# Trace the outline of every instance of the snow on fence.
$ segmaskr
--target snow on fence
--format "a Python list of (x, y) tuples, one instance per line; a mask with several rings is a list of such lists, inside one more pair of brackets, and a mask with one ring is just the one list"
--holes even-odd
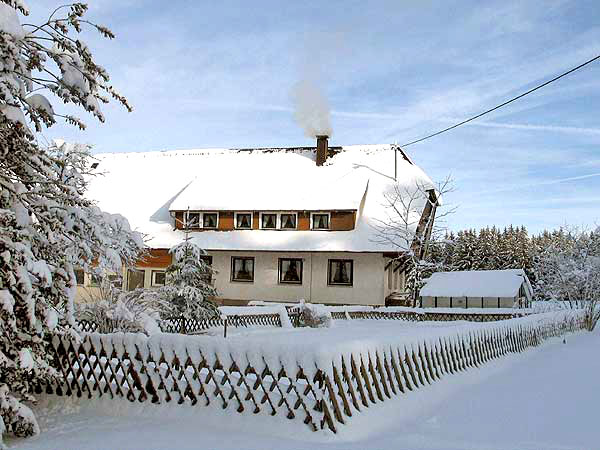
[(326, 428), (334, 432), (351, 417), (377, 403), (391, 399), (452, 374), (457, 374), (509, 353), (520, 352), (547, 339), (583, 328), (583, 315), (576, 310), (533, 315), (500, 322), (459, 324), (454, 327), (423, 327), (402, 334), (395, 330), (381, 334), (363, 336), (348, 335), (338, 328), (310, 332), (284, 339), (262, 337), (227, 340), (213, 337), (160, 334), (150, 337), (139, 334), (87, 334), (79, 342), (63, 335), (53, 336), (52, 347), (62, 377), (46, 385), (47, 392), (62, 395), (122, 397), (135, 401), (162, 404), (171, 402), (202, 406), (215, 405), (242, 413), (247, 412), (283, 415), (290, 419), (300, 419), (314, 430)]

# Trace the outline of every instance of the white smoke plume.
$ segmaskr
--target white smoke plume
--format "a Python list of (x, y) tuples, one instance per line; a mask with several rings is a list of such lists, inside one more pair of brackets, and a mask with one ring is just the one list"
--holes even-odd
[(321, 135), (332, 136), (332, 131), (329, 104), (325, 96), (315, 81), (308, 78), (297, 83), (292, 90), (292, 96), (295, 106), (295, 111), (294, 115), (297, 122), (302, 126), (307, 137), (315, 137)]

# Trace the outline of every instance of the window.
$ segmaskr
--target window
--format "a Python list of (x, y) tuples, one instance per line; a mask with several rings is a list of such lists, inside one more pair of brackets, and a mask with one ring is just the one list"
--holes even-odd
[(137, 288), (144, 288), (144, 280), (145, 274), (144, 270), (132, 269), (128, 269), (127, 276), (127, 290), (129, 291), (133, 290)]
[(238, 229), (251, 229), (252, 227), (252, 213), (236, 213), (235, 216), (235, 227)]
[(273, 213), (261, 213), (261, 228), (264, 229), (276, 229), (277, 227), (277, 214)]
[(164, 286), (166, 283), (166, 272), (164, 271), (152, 271), (151, 285), (154, 286)]
[(107, 278), (110, 284), (114, 287), (118, 289), (122, 289), (122, 280), (120, 275), (116, 274), (108, 274)]
[(198, 212), (189, 212), (187, 213), (186, 226), (188, 228), (199, 228), (200, 226), (200, 213)]
[(328, 285), (338, 285), (353, 286), (353, 260), (330, 259), (328, 265)]
[(74, 269), (76, 281), (77, 285), (84, 285), (84, 282), (85, 278), (83, 269)]
[(328, 230), (329, 228), (329, 214), (327, 213), (314, 213), (316, 214), (312, 214), (312, 229), (315, 230)]
[(202, 280), (211, 286), (213, 281), (212, 276), (213, 275), (212, 264), (213, 261), (212, 256), (208, 255), (203, 255), (199, 258), (209, 267), (206, 267), (201, 276)]
[(302, 284), (303, 263), (302, 259), (294, 258), (279, 258), (279, 283), (288, 284)]
[(216, 229), (218, 226), (218, 213), (203, 213), (203, 220), (202, 224), (203, 228)]
[(297, 227), (297, 214), (295, 213), (282, 213), (280, 218), (281, 228), (284, 229), (296, 229)]
[(254, 281), (254, 257), (232, 257), (231, 281), (252, 282)]

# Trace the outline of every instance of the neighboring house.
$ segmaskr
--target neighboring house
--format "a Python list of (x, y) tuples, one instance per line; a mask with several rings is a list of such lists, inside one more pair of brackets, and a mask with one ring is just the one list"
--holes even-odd
[(418, 224), (413, 232), (428, 235), (433, 224), (437, 200), (432, 181), (400, 150), (388, 145), (327, 147), (327, 139), (320, 139), (317, 147), (271, 149), (218, 149), (133, 153), (98, 154), (99, 170), (105, 174), (92, 180), (88, 194), (103, 210), (124, 215), (133, 228), (147, 235), (147, 243), (151, 249), (149, 257), (125, 271), (123, 284), (126, 289), (163, 285), (165, 281), (164, 271), (171, 261), (168, 249), (183, 240), (187, 229), (194, 241), (208, 252), (207, 262), (217, 271), (212, 280), (222, 302), (228, 304), (244, 304), (251, 300), (296, 301), (303, 298), (310, 302), (354, 304), (383, 304), (391, 292), (404, 290), (403, 274), (393, 271), (392, 260), (401, 254), (398, 247), (381, 243), (374, 227), (390, 213), (384, 206), (383, 194), (391, 191), (396, 183), (406, 187), (426, 186), (426, 192), (414, 206)]
[(530, 307), (532, 299), (532, 288), (528, 278), (523, 269), (463, 271), (433, 273), (425, 282), (425, 286), (420, 291), (420, 295), (422, 307), (429, 308), (434, 307), (455, 308), (495, 308)]

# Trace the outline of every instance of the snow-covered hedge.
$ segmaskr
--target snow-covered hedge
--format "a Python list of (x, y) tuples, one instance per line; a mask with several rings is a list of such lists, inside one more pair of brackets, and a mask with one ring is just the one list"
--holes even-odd
[(438, 380), (447, 374), (459, 372), (510, 352), (519, 352), (548, 338), (581, 329), (584, 315), (579, 311), (559, 311), (491, 323), (459, 323), (446, 327), (424, 326), (400, 328), (383, 327), (374, 334), (372, 327), (338, 327), (323, 329), (300, 329), (279, 335), (265, 334), (227, 338), (160, 334), (149, 337), (141, 334), (89, 334), (79, 343), (57, 335), (52, 342), (65, 379), (49, 388), (59, 394), (126, 397), (132, 401), (177, 402), (201, 406), (211, 405), (256, 413), (282, 414), (291, 419), (299, 418), (314, 429), (327, 427), (333, 431), (361, 409)]

